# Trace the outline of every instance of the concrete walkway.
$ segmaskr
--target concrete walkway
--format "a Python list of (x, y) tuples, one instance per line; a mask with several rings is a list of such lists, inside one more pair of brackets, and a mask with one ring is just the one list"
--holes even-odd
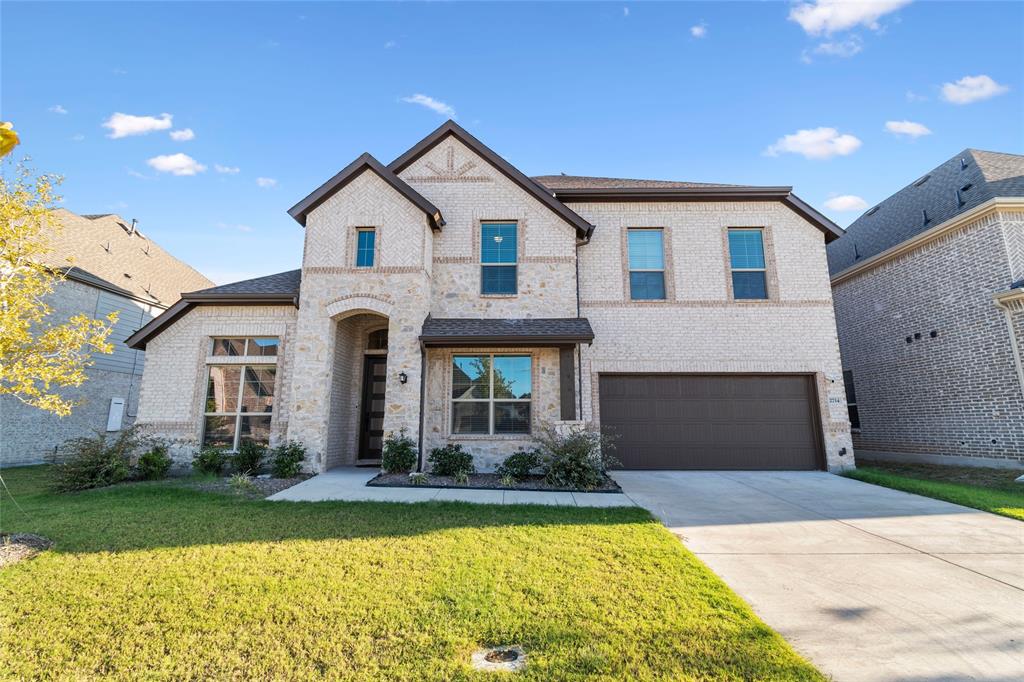
[(379, 472), (375, 469), (355, 468), (338, 468), (316, 476), (269, 497), (272, 501), (369, 501), (410, 503), (433, 501), (457, 501), (486, 504), (532, 504), (589, 507), (635, 506), (634, 502), (622, 493), (588, 493), (447, 489), (420, 487), (402, 488), (369, 487), (365, 484)]
[(1024, 523), (963, 507), (822, 473), (808, 472), (613, 472), (628, 496), (653, 512), (787, 640), (825, 673), (840, 681), (896, 681), (983, 680), (1005, 682), (1024, 680)]

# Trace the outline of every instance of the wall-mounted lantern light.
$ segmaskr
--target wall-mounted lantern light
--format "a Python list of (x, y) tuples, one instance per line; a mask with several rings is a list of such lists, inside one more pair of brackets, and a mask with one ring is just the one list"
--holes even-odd
[(401, 372), (398, 374), (398, 378), (401, 384), (406, 384), (408, 381), (408, 376), (405, 372)]

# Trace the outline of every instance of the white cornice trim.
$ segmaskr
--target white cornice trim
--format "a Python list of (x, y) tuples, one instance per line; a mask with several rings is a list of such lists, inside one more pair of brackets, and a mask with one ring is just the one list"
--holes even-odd
[(1024, 210), (1024, 197), (995, 197), (938, 225), (846, 269), (831, 277), (832, 287), (854, 277), (915, 249), (963, 226), (998, 210)]

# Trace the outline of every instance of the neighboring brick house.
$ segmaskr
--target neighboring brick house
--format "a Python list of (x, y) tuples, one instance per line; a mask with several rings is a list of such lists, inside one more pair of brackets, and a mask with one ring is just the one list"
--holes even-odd
[(192, 293), (128, 340), (149, 355), (143, 382), (139, 420), (176, 444), (175, 456), (184, 463), (201, 444), (232, 448), (246, 438), (273, 444), (292, 439), (307, 446), (309, 470), (379, 462), (383, 435), (405, 429), (424, 453), (447, 443), (462, 443), (485, 471), (521, 447), (546, 423), (557, 427), (592, 422), (620, 436), (617, 454), (627, 468), (683, 469), (843, 469), (853, 461), (824, 245), (842, 232), (784, 187), (751, 187), (558, 176), (527, 177), (450, 120), (386, 167), (366, 153), (289, 211), (306, 230), (302, 269)]
[(79, 313), (99, 318), (117, 310), (120, 316), (110, 338), (114, 345), (113, 354), (94, 354), (92, 366), (86, 370), (87, 381), (80, 387), (61, 390), (63, 395), (80, 402), (68, 417), (60, 417), (25, 405), (12, 396), (0, 396), (0, 466), (40, 463), (55, 452), (56, 448), (69, 438), (89, 435), (96, 431), (115, 431), (133, 423), (136, 415), (145, 354), (130, 348), (123, 342), (131, 333), (176, 302), (182, 292), (211, 286), (212, 282), (144, 236), (133, 225), (116, 215), (78, 215), (60, 208), (54, 214), (64, 227), (50, 234), (50, 252), (44, 256), (44, 263), (67, 274), (48, 299), (53, 322), (62, 322)]
[(1018, 467), (1024, 466), (1024, 371), (1020, 362), (1024, 347), (1024, 156), (966, 149), (869, 210), (849, 227), (845, 236), (829, 245), (828, 252), (842, 355), (849, 396), (854, 441), (859, 457)]

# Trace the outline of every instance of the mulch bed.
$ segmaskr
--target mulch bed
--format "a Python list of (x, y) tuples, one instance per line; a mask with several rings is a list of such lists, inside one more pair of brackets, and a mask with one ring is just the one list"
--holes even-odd
[(50, 548), (54, 543), (45, 537), (29, 533), (15, 533), (13, 534), (0, 534), (0, 568), (31, 558), (37, 554)]
[(596, 488), (585, 490), (553, 486), (545, 482), (543, 477), (535, 476), (522, 480), (510, 486), (502, 484), (501, 477), (492, 473), (479, 473), (470, 475), (466, 484), (456, 484), (452, 477), (428, 474), (427, 483), (416, 485), (411, 483), (408, 473), (382, 473), (367, 482), (367, 486), (382, 487), (423, 488), (441, 488), (511, 490), (556, 492), (596, 492), (619, 493), (622, 489), (610, 478), (605, 476), (602, 484)]
[(312, 474), (303, 474), (297, 477), (287, 478), (251, 478), (252, 487), (247, 489), (233, 486), (229, 477), (201, 481), (189, 484), (189, 487), (207, 492), (227, 493), (253, 499), (259, 499), (264, 498), (291, 487), (312, 477)]

